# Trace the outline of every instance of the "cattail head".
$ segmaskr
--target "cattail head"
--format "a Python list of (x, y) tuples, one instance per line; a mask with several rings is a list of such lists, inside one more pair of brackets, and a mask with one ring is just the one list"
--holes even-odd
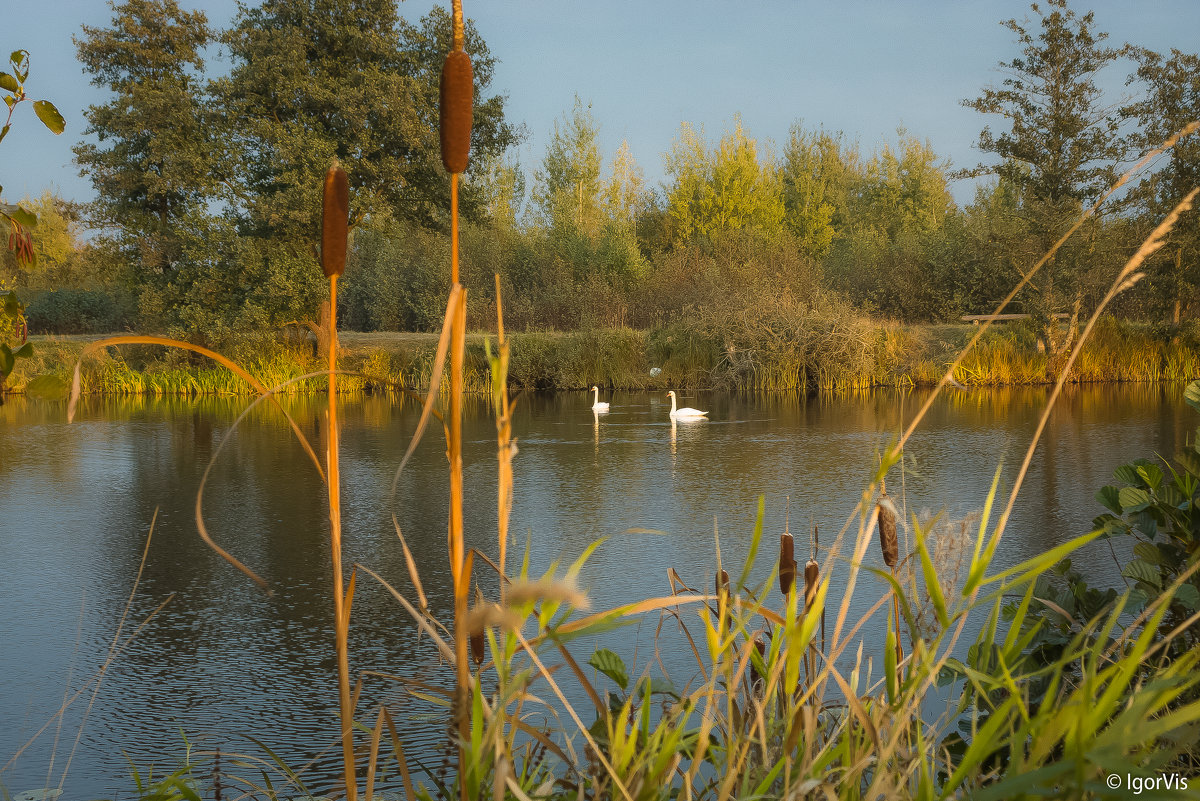
[(884, 489), (877, 503), (878, 530), (881, 549), (885, 563), (889, 567), (894, 567), (898, 561), (897, 510)]
[[(767, 655), (766, 641), (760, 632), (754, 636), (753, 644), (765, 666)], [(750, 669), (752, 680), (752, 685), (764, 680), (765, 677), (759, 672), (753, 661), (751, 660)]]
[(727, 599), (730, 591), (730, 578), (728, 572), (724, 570), (720, 570), (716, 576), (716, 595)]
[(779, 580), (781, 593), (786, 597), (792, 590), (795, 583), (797, 564), (794, 557), (794, 536), (785, 531), (780, 538)]
[(326, 277), (340, 276), (344, 272), (346, 260), (349, 216), (349, 198), (347, 173), (335, 162), (325, 174), (323, 196), (322, 241), (321, 256), (323, 272)]
[(447, 172), (454, 174), (465, 172), (468, 166), (473, 112), (473, 73), (470, 59), (465, 51), (456, 49), (448, 53), (443, 66), (440, 88), (439, 124), (442, 161)]
[(805, 602), (806, 608), (810, 608), (814, 602), (820, 577), (819, 565), (813, 558), (806, 562), (804, 567), (805, 589)]
[[(474, 632), (469, 635), (469, 644), (471, 657), (477, 669), (482, 665), (485, 657), (485, 636), (482, 626), (478, 632)], [(483, 603), (483, 598), (478, 586), (475, 590), (476, 608), (482, 607)]]

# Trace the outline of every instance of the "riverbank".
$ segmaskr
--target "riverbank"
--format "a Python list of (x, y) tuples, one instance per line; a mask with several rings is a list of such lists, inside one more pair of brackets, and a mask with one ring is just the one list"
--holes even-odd
[[(969, 325), (853, 325), (843, 330), (833, 323), (788, 339), (772, 337), (761, 342), (701, 335), (683, 326), (650, 330), (610, 329), (575, 332), (534, 332), (513, 334), (509, 384), (513, 390), (576, 390), (598, 385), (607, 389), (642, 390), (677, 388), (759, 391), (825, 391), (934, 384), (977, 329)], [(1081, 352), (1070, 380), (1075, 382), (1184, 381), (1200, 377), (1200, 328), (1193, 325), (1170, 327), (1103, 319)], [(205, 360), (154, 346), (121, 346), (92, 356), (84, 363), (82, 387), (86, 393), (170, 395), (239, 395), (253, 392), (239, 378)], [(356, 374), (339, 383), (348, 391), (374, 391), (394, 386), (417, 390), (429, 384), (437, 341), (435, 334), (341, 332), (342, 368)], [(967, 386), (1035, 385), (1049, 382), (1047, 360), (1030, 325), (1007, 323), (990, 329), (956, 372), (956, 380)], [(270, 387), (325, 368), (311, 347), (264, 338), (237, 343), (227, 352)], [(67, 381), (83, 347), (103, 335), (34, 337), (34, 358), (19, 362), (8, 384), (19, 394), (33, 377), (51, 373)], [(485, 392), (489, 379), (483, 332), (469, 336), (465, 380), (467, 392)], [(316, 391), (325, 383), (317, 377), (290, 386), (288, 392)]]

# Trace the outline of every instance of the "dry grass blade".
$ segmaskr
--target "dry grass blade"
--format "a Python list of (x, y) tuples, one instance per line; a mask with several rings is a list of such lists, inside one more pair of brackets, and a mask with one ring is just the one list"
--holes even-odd
[(424, 630), (431, 637), (442, 656), (452, 664), (455, 658), (455, 652), (442, 638), (435, 628), (430, 624), (426, 616), (413, 607), (400, 593), (378, 574), (363, 565), (356, 563), (354, 568), (361, 570), (375, 579), (403, 606), (420, 628)]
[[(74, 417), (81, 392), (81, 372), (83, 360), (89, 355), (109, 346), (125, 344), (152, 344), (188, 350), (212, 359), (243, 379), (263, 397), (271, 394), (266, 386), (236, 363), (216, 352), (193, 344), (163, 337), (136, 335), (123, 335), (103, 339), (87, 344), (81, 352), (75, 366), (67, 415), (68, 423), (72, 422)], [(277, 401), (272, 399), (276, 406), (287, 419), (293, 432), (323, 479), (325, 475), (320, 460), (295, 421)]]
[(1114, 280), (1109, 290), (1093, 312), (1060, 372), (1059, 376), (1042, 412), (1011, 491), (1005, 508), (998, 521), (994, 536), (997, 541), (1003, 533), (1032, 460), (1035, 450), (1064, 384), (1077, 357), (1103, 311), (1116, 295), (1134, 283), (1140, 276), (1137, 271), (1148, 257), (1161, 247), (1167, 234), (1172, 230), (1182, 214), (1190, 209), (1200, 189), (1192, 190), (1160, 223), (1129, 260)]

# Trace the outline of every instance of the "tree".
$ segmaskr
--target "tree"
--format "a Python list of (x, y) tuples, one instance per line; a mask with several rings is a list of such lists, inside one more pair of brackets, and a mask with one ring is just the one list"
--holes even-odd
[(114, 237), (137, 268), (139, 281), (168, 280), (180, 257), (181, 246), (178, 228), (184, 217), (206, 207), (217, 191), (209, 166), (214, 162), (213, 125), (205, 107), (201, 80), (204, 64), (201, 53), (213, 38), (204, 13), (181, 10), (175, 0), (129, 0), (113, 7), (114, 15), (110, 28), (83, 27), (82, 36), (75, 39), (78, 56), (94, 85), (108, 90), (113, 96), (107, 103), (90, 106), (85, 113), (89, 125), (85, 132), (96, 140), (75, 145), (76, 164), (90, 177), (97, 196), (89, 211), (94, 221), (115, 231)]
[(791, 127), (780, 168), (786, 224), (799, 241), (803, 252), (813, 259), (822, 259), (828, 252), (835, 236), (834, 216), (839, 190), (845, 181), (846, 167), (840, 156), (840, 142), (825, 131), (807, 132), (797, 123)]
[(636, 222), (638, 217), (645, 212), (649, 205), (649, 195), (647, 190), (643, 171), (634, 158), (628, 142), (624, 140), (614, 156), (610, 175), (602, 190), (608, 217), (612, 220), (627, 225), (636, 235)]
[[(1135, 52), (1139, 65), (1131, 81), (1140, 80), (1148, 90), (1141, 100), (1123, 109), (1123, 115), (1137, 120), (1139, 127), (1131, 136), (1132, 146), (1143, 152), (1159, 145), (1190, 122), (1200, 119), (1200, 57), (1173, 49), (1169, 58), (1143, 48)], [(1169, 300), (1174, 322), (1178, 323), (1186, 307), (1200, 298), (1200, 227), (1194, 213), (1182, 218), (1169, 235), (1167, 244), (1156, 257), (1149, 280)], [(1145, 227), (1155, 226), (1194, 186), (1200, 186), (1200, 135), (1194, 134), (1181, 140), (1169, 151), (1157, 170), (1141, 182), (1133, 194), (1145, 214)]]
[[(316, 240), (320, 177), (336, 157), (350, 174), (352, 221), (385, 211), (393, 217), (435, 227), (443, 223), (449, 205), (439, 154), (437, 100), (442, 60), (451, 40), (451, 22), (447, 12), (437, 8), (416, 26), (398, 18), (395, 0), (267, 0), (258, 7), (242, 6), (232, 29), (223, 38), (234, 64), (228, 77), (215, 82), (212, 91), (228, 117), (230, 134), (227, 181), (238, 188), (238, 208), (253, 233), (310, 244)], [(472, 154), (475, 164), (497, 156), (516, 141), (516, 132), (503, 120), (503, 98), (487, 94), (495, 62), (472, 24), (466, 26), (466, 48), (472, 58), (476, 88)], [(481, 211), (478, 197), (463, 195), (463, 210), (472, 217)]]
[(702, 131), (685, 122), (681, 126), (680, 133), (666, 157), (666, 172), (674, 181), (667, 187), (667, 206), (676, 224), (678, 237), (685, 241), (694, 237), (711, 239), (722, 232), (750, 230), (772, 236), (782, 229), (785, 212), (779, 173), (770, 157), (760, 160), (756, 141), (747, 135), (739, 119), (710, 152)]
[(596, 234), (603, 222), (601, 190), (601, 159), (598, 143), (599, 128), (588, 106), (576, 95), (572, 110), (555, 123), (541, 168), (535, 175), (534, 199), (548, 228), (561, 230), (570, 229), (590, 236)]
[[(977, 99), (963, 101), (968, 108), (1005, 118), (1005, 129), (994, 132), (990, 126), (984, 128), (977, 143), (981, 151), (998, 156), (999, 163), (978, 166), (964, 175), (996, 175), (1016, 188), (1022, 213), (1045, 254), (1078, 215), (1082, 206), (1096, 199), (1114, 179), (1114, 166), (1124, 154), (1117, 132), (1120, 121), (1115, 109), (1106, 105), (1096, 81), (1099, 72), (1119, 57), (1123, 50), (1104, 46), (1108, 34), (1094, 30), (1094, 14), (1077, 15), (1064, 0), (1047, 0), (1044, 8), (1036, 3), (1030, 7), (1038, 17), (1038, 29), (1026, 21), (1008, 20), (1001, 24), (1016, 34), (1021, 55), (999, 65), (1006, 76), (1000, 88), (987, 87)], [(1073, 245), (1061, 251), (1036, 280), (1040, 292), (1029, 301), (1042, 322), (1044, 339), (1053, 352), (1062, 352), (1070, 342), (1059, 342), (1051, 314), (1061, 307), (1057, 291), (1063, 284), (1076, 295), (1076, 311), (1082, 297), (1081, 260), (1078, 248)]]

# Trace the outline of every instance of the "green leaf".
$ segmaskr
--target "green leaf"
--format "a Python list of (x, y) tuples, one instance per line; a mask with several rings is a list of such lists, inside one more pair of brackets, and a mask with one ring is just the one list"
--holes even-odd
[(1158, 570), (1149, 563), (1141, 559), (1134, 559), (1125, 567), (1122, 573), (1125, 577), (1148, 584), (1156, 588), (1161, 588), (1161, 576)]
[(32, 379), (24, 386), (27, 397), (50, 401), (64, 400), (68, 396), (69, 386), (64, 380), (52, 374), (45, 374)]
[(624, 663), (619, 656), (610, 650), (602, 648), (596, 651), (589, 660), (588, 664), (613, 680), (624, 692), (627, 688), (629, 680)]
[(1192, 584), (1185, 583), (1180, 586), (1175, 595), (1174, 600), (1182, 605), (1190, 612), (1194, 612), (1200, 609), (1200, 591)]
[(30, 358), (33, 354), (33, 348), (32, 343), (26, 342), (17, 350), (13, 354), (14, 359), (19, 358)]
[(1160, 566), (1165, 565), (1165, 560), (1161, 551), (1154, 544), (1143, 542), (1139, 542), (1132, 548), (1135, 555), (1146, 562), (1153, 565)]
[(1137, 487), (1125, 487), (1120, 490), (1118, 495), (1119, 503), (1126, 513), (1138, 512), (1149, 506), (1152, 502), (1151, 496), (1144, 490)]
[(1123, 483), (1133, 485), (1137, 485), (1141, 483), (1136, 464), (1127, 464), (1119, 467), (1114, 471), (1114, 478)]
[(1151, 489), (1156, 491), (1161, 484), (1163, 477), (1161, 469), (1156, 465), (1151, 464), (1149, 465), (1138, 465), (1137, 470), (1139, 475)]
[(658, 677), (643, 677), (638, 683), (636, 690), (636, 694), (641, 695), (652, 694), (665, 694), (678, 698), (678, 693), (673, 683), (669, 679)]
[(1195, 410), (1200, 411), (1200, 381), (1194, 381), (1187, 386), (1184, 395), (1185, 402)]
[(54, 134), (58, 135), (62, 134), (65, 128), (65, 121), (57, 109), (50, 101), (42, 100), (38, 100), (33, 103), (33, 107), (36, 115)]
[(37, 219), (36, 214), (23, 208), (18, 206), (9, 215), (22, 226), (32, 229), (37, 226)]
[(1117, 515), (1123, 514), (1119, 499), (1119, 489), (1113, 486), (1104, 486), (1096, 493), (1095, 498), (1099, 503), (1112, 512)]
[(0, 89), (15, 93), (19, 88), (19, 84), (13, 76), (6, 72), (0, 71)]

